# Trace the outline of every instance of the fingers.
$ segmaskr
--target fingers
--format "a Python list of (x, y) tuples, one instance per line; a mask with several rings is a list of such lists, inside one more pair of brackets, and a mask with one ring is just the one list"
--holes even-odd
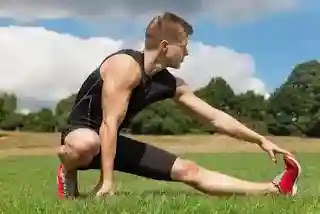
[(99, 197), (97, 198), (102, 197), (109, 197), (114, 195), (114, 192), (112, 191), (107, 192), (101, 191), (99, 191), (96, 195), (96, 197)]
[(98, 191), (97, 191), (95, 196), (99, 198), (102, 197), (109, 197), (114, 195), (114, 191), (112, 187), (108, 186), (106, 187), (102, 185)]
[(280, 148), (276, 148), (275, 152), (278, 153), (285, 155), (294, 156), (293, 154), (286, 150)]
[(283, 154), (284, 155), (288, 155), (294, 157), (294, 155), (288, 151), (285, 150), (278, 147), (277, 148), (270, 150), (267, 151), (268, 154), (271, 160), (275, 163), (277, 163), (277, 161), (275, 153)]
[(277, 162), (274, 152), (272, 150), (268, 150), (267, 152), (271, 160), (275, 163), (277, 163)]

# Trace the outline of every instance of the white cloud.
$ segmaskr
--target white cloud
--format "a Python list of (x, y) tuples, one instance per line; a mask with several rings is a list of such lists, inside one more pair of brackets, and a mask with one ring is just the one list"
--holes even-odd
[(195, 89), (205, 85), (209, 82), (212, 77), (223, 77), (233, 89), (237, 93), (241, 93), (250, 90), (254, 90), (256, 93), (265, 94), (266, 90), (264, 83), (255, 76), (255, 65), (254, 60), (251, 55), (237, 52), (228, 48), (219, 46), (215, 47), (204, 44), (200, 42), (192, 42), (190, 45), (190, 50), (191, 54), (186, 58), (181, 71), (174, 72), (176, 75), (184, 78), (187, 83)]
[[(2, 89), (15, 92), (20, 97), (38, 100), (44, 100), (48, 103), (67, 96), (78, 89), (84, 78), (99, 65), (100, 61), (107, 55), (116, 50), (120, 49), (122, 45), (122, 41), (118, 41), (107, 38), (98, 38), (82, 39), (66, 34), (61, 34), (38, 27), (2, 27), (0, 30), (0, 68), (1, 75), (0, 82), (0, 90)], [(21, 107), (28, 108), (31, 104)]]
[(160, 1), (156, 0), (119, 0), (115, 1), (109, 0), (95, 0), (94, 2), (82, 0), (44, 0), (40, 1), (32, 0), (21, 0), (17, 3), (12, 0), (1, 0), (0, 17), (11, 17), (25, 21), (39, 18), (44, 19), (67, 17), (84, 17), (88, 18), (99, 17), (105, 17), (111, 15), (131, 17), (143, 16), (153, 14), (156, 12), (167, 10), (179, 13), (184, 15), (191, 16), (205, 15), (212, 18), (217, 21), (222, 23), (256, 19), (264, 15), (271, 13), (291, 10), (297, 7), (301, 0), (243, 0), (192, 0), (175, 0), (177, 1), (165, 0)]
[[(21, 99), (20, 109), (35, 109), (41, 107), (52, 106), (58, 100), (65, 97), (78, 90), (85, 78), (98, 66), (102, 59), (112, 52), (124, 47), (125, 41), (115, 40), (107, 38), (95, 38), (83, 39), (66, 34), (61, 34), (38, 27), (1, 27), (0, 32), (0, 70), (1, 74), (0, 83), (0, 89), (16, 93)], [(266, 92), (265, 87), (262, 81), (255, 77), (255, 67), (253, 58), (247, 54), (238, 53), (225, 47), (216, 47), (205, 45), (199, 42), (191, 42), (190, 56), (185, 60), (180, 73), (193, 88), (204, 86), (214, 76), (223, 76), (236, 92), (243, 92), (250, 89), (263, 94)], [(141, 47), (141, 42), (137, 42), (131, 46)]]

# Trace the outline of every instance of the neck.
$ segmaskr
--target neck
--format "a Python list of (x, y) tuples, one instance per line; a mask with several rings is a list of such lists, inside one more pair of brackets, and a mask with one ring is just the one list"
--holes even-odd
[(157, 73), (164, 69), (166, 67), (164, 63), (160, 61), (160, 54), (158, 50), (146, 50), (146, 49), (142, 52), (144, 52), (144, 68), (147, 75), (152, 76)]

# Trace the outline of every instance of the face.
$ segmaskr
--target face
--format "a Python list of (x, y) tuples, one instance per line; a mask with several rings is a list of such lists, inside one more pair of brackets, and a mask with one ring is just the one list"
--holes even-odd
[(182, 40), (178, 42), (161, 41), (163, 42), (163, 48), (164, 56), (166, 63), (167, 67), (175, 68), (176, 69), (180, 68), (182, 61), (183, 63), (184, 57), (188, 55), (188, 46), (187, 48), (188, 42), (188, 37), (186, 36), (184, 36)]

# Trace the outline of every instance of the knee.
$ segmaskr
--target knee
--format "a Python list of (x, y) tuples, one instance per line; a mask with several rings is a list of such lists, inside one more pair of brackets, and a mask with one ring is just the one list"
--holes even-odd
[(187, 160), (177, 159), (177, 160), (174, 165), (171, 173), (172, 179), (175, 180), (183, 182), (193, 186), (195, 186), (199, 183), (200, 177), (200, 172), (201, 170), (199, 165), (192, 161)]
[(93, 159), (93, 157), (99, 153), (100, 149), (100, 144), (95, 141), (92, 141), (91, 139), (87, 139), (80, 142), (75, 146), (71, 146), (71, 148), (78, 158), (78, 159), (83, 160), (89, 160)]
[(73, 133), (71, 131), (70, 136), (68, 135), (65, 140), (65, 146), (60, 149), (59, 154), (64, 153), (62, 154), (67, 154), (67, 156), (71, 156), (75, 159), (84, 160), (91, 160), (94, 156), (98, 154), (100, 150), (100, 139), (98, 135), (95, 132), (91, 131), (87, 131), (75, 130), (78, 132)]

